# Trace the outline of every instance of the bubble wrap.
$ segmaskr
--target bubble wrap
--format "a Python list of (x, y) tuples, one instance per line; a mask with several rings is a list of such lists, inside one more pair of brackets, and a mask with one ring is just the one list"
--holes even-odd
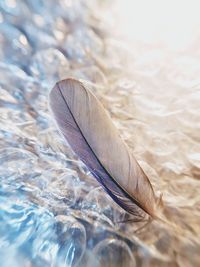
[[(64, 266), (95, 267), (125, 267), (200, 266), (200, 211), (199, 207), (200, 175), (200, 65), (199, 34), (187, 46), (177, 50), (166, 47), (165, 43), (157, 44), (140, 40), (129, 41), (121, 37), (122, 30), (113, 23), (115, 1), (53, 0), (17, 0), (0, 0), (0, 7), (0, 134), (0, 255), (2, 267), (60, 267)], [(115, 125), (153, 184), (156, 194), (162, 192), (164, 204), (163, 212), (170, 223), (154, 221), (146, 225), (142, 222), (117, 223), (123, 220), (134, 219), (111, 200), (63, 140), (56, 127), (48, 106), (48, 94), (55, 82), (68, 77), (74, 77), (86, 81), (108, 111)]]

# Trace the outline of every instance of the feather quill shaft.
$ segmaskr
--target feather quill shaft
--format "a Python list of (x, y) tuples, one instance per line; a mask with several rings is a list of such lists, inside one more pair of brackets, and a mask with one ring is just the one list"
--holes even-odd
[(125, 143), (124, 143), (106, 111), (101, 103), (85, 85), (79, 81), (71, 78), (57, 83), (50, 93), (49, 102), (59, 129), (66, 140), (76, 154), (83, 162), (105, 190), (118, 205), (131, 214), (135, 214), (138, 207), (153, 217), (156, 217), (155, 213), (157, 204), (157, 200), (150, 182)]

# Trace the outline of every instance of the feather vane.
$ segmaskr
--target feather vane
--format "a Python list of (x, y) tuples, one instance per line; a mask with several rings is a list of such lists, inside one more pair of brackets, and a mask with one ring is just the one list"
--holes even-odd
[(153, 217), (155, 216), (156, 207), (158, 202), (153, 190), (152, 186), (148, 178), (131, 153), (129, 149), (120, 136), (110, 117), (100, 102), (90, 90), (82, 82), (70, 78), (57, 83), (50, 93), (49, 102), (59, 129), (66, 140), (76, 154), (88, 168), (93, 175), (115, 202), (125, 210), (131, 214), (135, 214), (135, 212), (138, 207)]

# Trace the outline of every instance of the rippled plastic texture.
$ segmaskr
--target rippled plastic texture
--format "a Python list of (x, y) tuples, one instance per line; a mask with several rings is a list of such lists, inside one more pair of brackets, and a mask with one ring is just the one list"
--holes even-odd
[[(110, 19), (115, 1), (102, 1), (28, 0), (24, 1), (2, 0), (0, 4), (1, 13), (0, 18), (0, 137), (0, 267), (83, 266), (89, 267), (178, 266), (183, 267), (200, 266), (200, 216), (199, 205), (200, 147), (199, 143), (200, 117), (200, 64), (198, 38), (181, 52), (172, 51), (166, 48), (164, 44), (157, 46), (138, 40), (130, 45), (114, 33), (111, 26), (102, 15), (108, 13)], [(169, 223), (154, 221), (143, 227), (144, 223), (116, 223), (132, 218), (116, 205), (102, 190), (82, 163), (77, 159), (58, 133), (48, 107), (48, 94), (55, 82), (68, 76), (84, 79), (105, 106), (124, 139), (130, 147), (151, 181), (157, 193), (163, 192), (164, 207), (163, 211)]]

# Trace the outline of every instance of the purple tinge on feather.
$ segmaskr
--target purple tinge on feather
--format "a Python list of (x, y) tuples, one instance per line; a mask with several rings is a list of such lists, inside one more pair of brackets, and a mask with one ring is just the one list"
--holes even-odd
[[(99, 151), (98, 149), (102, 145), (96, 147), (94, 142), (102, 142), (100, 133), (96, 131), (96, 141), (95, 138), (95, 132), (90, 132), (93, 140), (93, 147), (91, 147), (92, 141), (90, 144), (90, 134), (85, 134), (87, 131), (87, 127), (85, 131), (84, 119), (85, 117), (85, 123), (88, 124), (88, 129), (91, 128), (91, 123), (100, 123), (104, 127), (104, 116), (106, 122), (105, 127), (111, 123), (106, 113), (105, 116), (103, 108), (99, 105), (98, 101), (89, 90), (84, 87), (80, 82), (72, 79), (68, 79), (57, 83), (50, 93), (50, 105), (59, 129), (66, 140), (76, 154), (83, 162), (109, 195), (118, 205), (131, 214), (137, 214), (141, 215), (142, 210), (153, 216), (152, 207), (146, 208), (149, 204), (144, 201), (141, 201), (132, 195), (130, 195), (110, 173), (102, 163), (97, 155)], [(148, 190), (149, 197), (155, 201), (152, 187), (147, 177), (142, 177), (142, 179), (147, 179), (144, 185)], [(105, 147), (105, 155), (109, 155), (109, 159), (115, 168), (114, 164), (110, 158), (110, 153), (107, 152)], [(139, 176), (143, 173), (139, 168), (137, 164)], [(107, 146), (105, 137), (102, 146)], [(139, 182), (137, 180), (136, 189), (138, 191)], [(93, 118), (98, 118), (98, 121), (93, 122)], [(83, 96), (86, 96), (86, 100), (82, 102)], [(79, 92), (84, 95), (79, 97)], [(116, 145), (120, 142), (118, 139)], [(136, 192), (136, 196), (140, 193)], [(92, 100), (92, 105), (90, 104)]]

